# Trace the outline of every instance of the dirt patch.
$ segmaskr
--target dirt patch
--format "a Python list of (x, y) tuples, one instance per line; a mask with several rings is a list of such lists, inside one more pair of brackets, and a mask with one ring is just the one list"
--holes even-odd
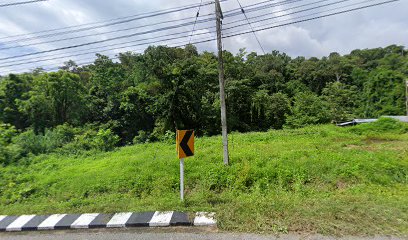
[(350, 144), (345, 147), (345, 149), (352, 150), (358, 150), (369, 151), (373, 152), (379, 150), (379, 149), (374, 146), (366, 145), (358, 145)]
[(343, 181), (341, 181), (341, 180), (337, 182), (336, 185), (337, 189), (342, 190), (347, 188), (347, 183)]
[(383, 143), (392, 142), (401, 141), (397, 139), (388, 138), (376, 137), (368, 137), (363, 140), (365, 142), (363, 143), (370, 144), (376, 144)]
[(408, 149), (408, 145), (404, 141), (397, 139), (393, 139), (377, 137), (367, 137), (366, 139), (362, 140), (361, 144), (350, 144), (344, 147), (345, 149), (354, 150), (360, 150), (373, 152), (386, 149), (386, 150), (403, 151), (407, 151)]

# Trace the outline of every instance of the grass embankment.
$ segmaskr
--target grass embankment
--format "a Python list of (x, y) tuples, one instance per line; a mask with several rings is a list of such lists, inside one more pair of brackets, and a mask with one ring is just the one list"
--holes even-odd
[(0, 214), (34, 214), (169, 210), (198, 211), (216, 211), (220, 228), (224, 230), (262, 232), (285, 232), (289, 231), (316, 232), (326, 234), (385, 234), (408, 235), (408, 134), (399, 125), (391, 124), (391, 130), (374, 132), (371, 125), (344, 129), (333, 126), (318, 126), (295, 130), (272, 131), (264, 133), (230, 134), (231, 166), (225, 167), (222, 163), (220, 137), (201, 138), (196, 141), (196, 156), (186, 160), (186, 202), (179, 203), (179, 163), (176, 157), (174, 144), (155, 143), (124, 147), (114, 152), (98, 154), (86, 157), (37, 156), (29, 166), (10, 166), (0, 169)]

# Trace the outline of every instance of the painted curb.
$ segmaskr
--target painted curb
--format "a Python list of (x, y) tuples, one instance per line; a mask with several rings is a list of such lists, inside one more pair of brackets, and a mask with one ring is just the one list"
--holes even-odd
[(65, 214), (43, 215), (2, 216), (0, 216), (0, 232), (38, 231), (43, 230), (82, 229), (105, 228), (117, 228), (140, 227), (158, 227), (181, 226), (202, 226), (213, 227), (217, 225), (215, 218), (215, 213), (199, 212), (195, 213), (194, 219), (189, 218), (189, 213), (171, 211), (165, 212), (155, 211), (157, 212), (140, 212), (138, 213), (130, 212), (111, 214), (90, 213), (80, 214)]

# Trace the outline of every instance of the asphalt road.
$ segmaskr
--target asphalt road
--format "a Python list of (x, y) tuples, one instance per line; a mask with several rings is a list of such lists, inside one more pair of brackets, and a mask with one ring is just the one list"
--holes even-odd
[(74, 230), (66, 231), (44, 232), (3, 233), (0, 233), (0, 240), (7, 240), (18, 239), (25, 240), (111, 240), (115, 239), (128, 240), (190, 240), (194, 239), (201, 240), (225, 240), (229, 239), (238, 240), (322, 240), (332, 240), (337, 239), (346, 240), (366, 240), (370, 239), (379, 240), (398, 240), (404, 238), (388, 237), (342, 237), (344, 238), (329, 237), (318, 235), (279, 235), (281, 236), (269, 235), (243, 234), (237, 233), (219, 233), (214, 230), (208, 229), (176, 228), (170, 229), (129, 229), (107, 230), (88, 230), (78, 231)]

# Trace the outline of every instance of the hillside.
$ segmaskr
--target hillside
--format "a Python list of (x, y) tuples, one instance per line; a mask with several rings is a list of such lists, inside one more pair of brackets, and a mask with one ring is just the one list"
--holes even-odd
[(408, 234), (408, 137), (406, 125), (383, 121), (378, 123), (348, 128), (340, 128), (329, 125), (309, 127), (296, 130), (284, 130), (242, 134), (234, 133), (230, 135), (231, 166), (225, 167), (222, 163), (220, 137), (204, 137), (196, 140), (196, 156), (186, 160), (186, 202), (179, 202), (179, 164), (176, 158), (174, 143), (150, 143), (124, 147), (112, 152), (75, 156), (43, 155), (35, 157), (27, 164), (11, 165), (0, 168), (0, 215), (61, 213), (137, 211), (159, 210), (216, 211), (221, 230), (261, 232), (316, 232), (326, 234)]

